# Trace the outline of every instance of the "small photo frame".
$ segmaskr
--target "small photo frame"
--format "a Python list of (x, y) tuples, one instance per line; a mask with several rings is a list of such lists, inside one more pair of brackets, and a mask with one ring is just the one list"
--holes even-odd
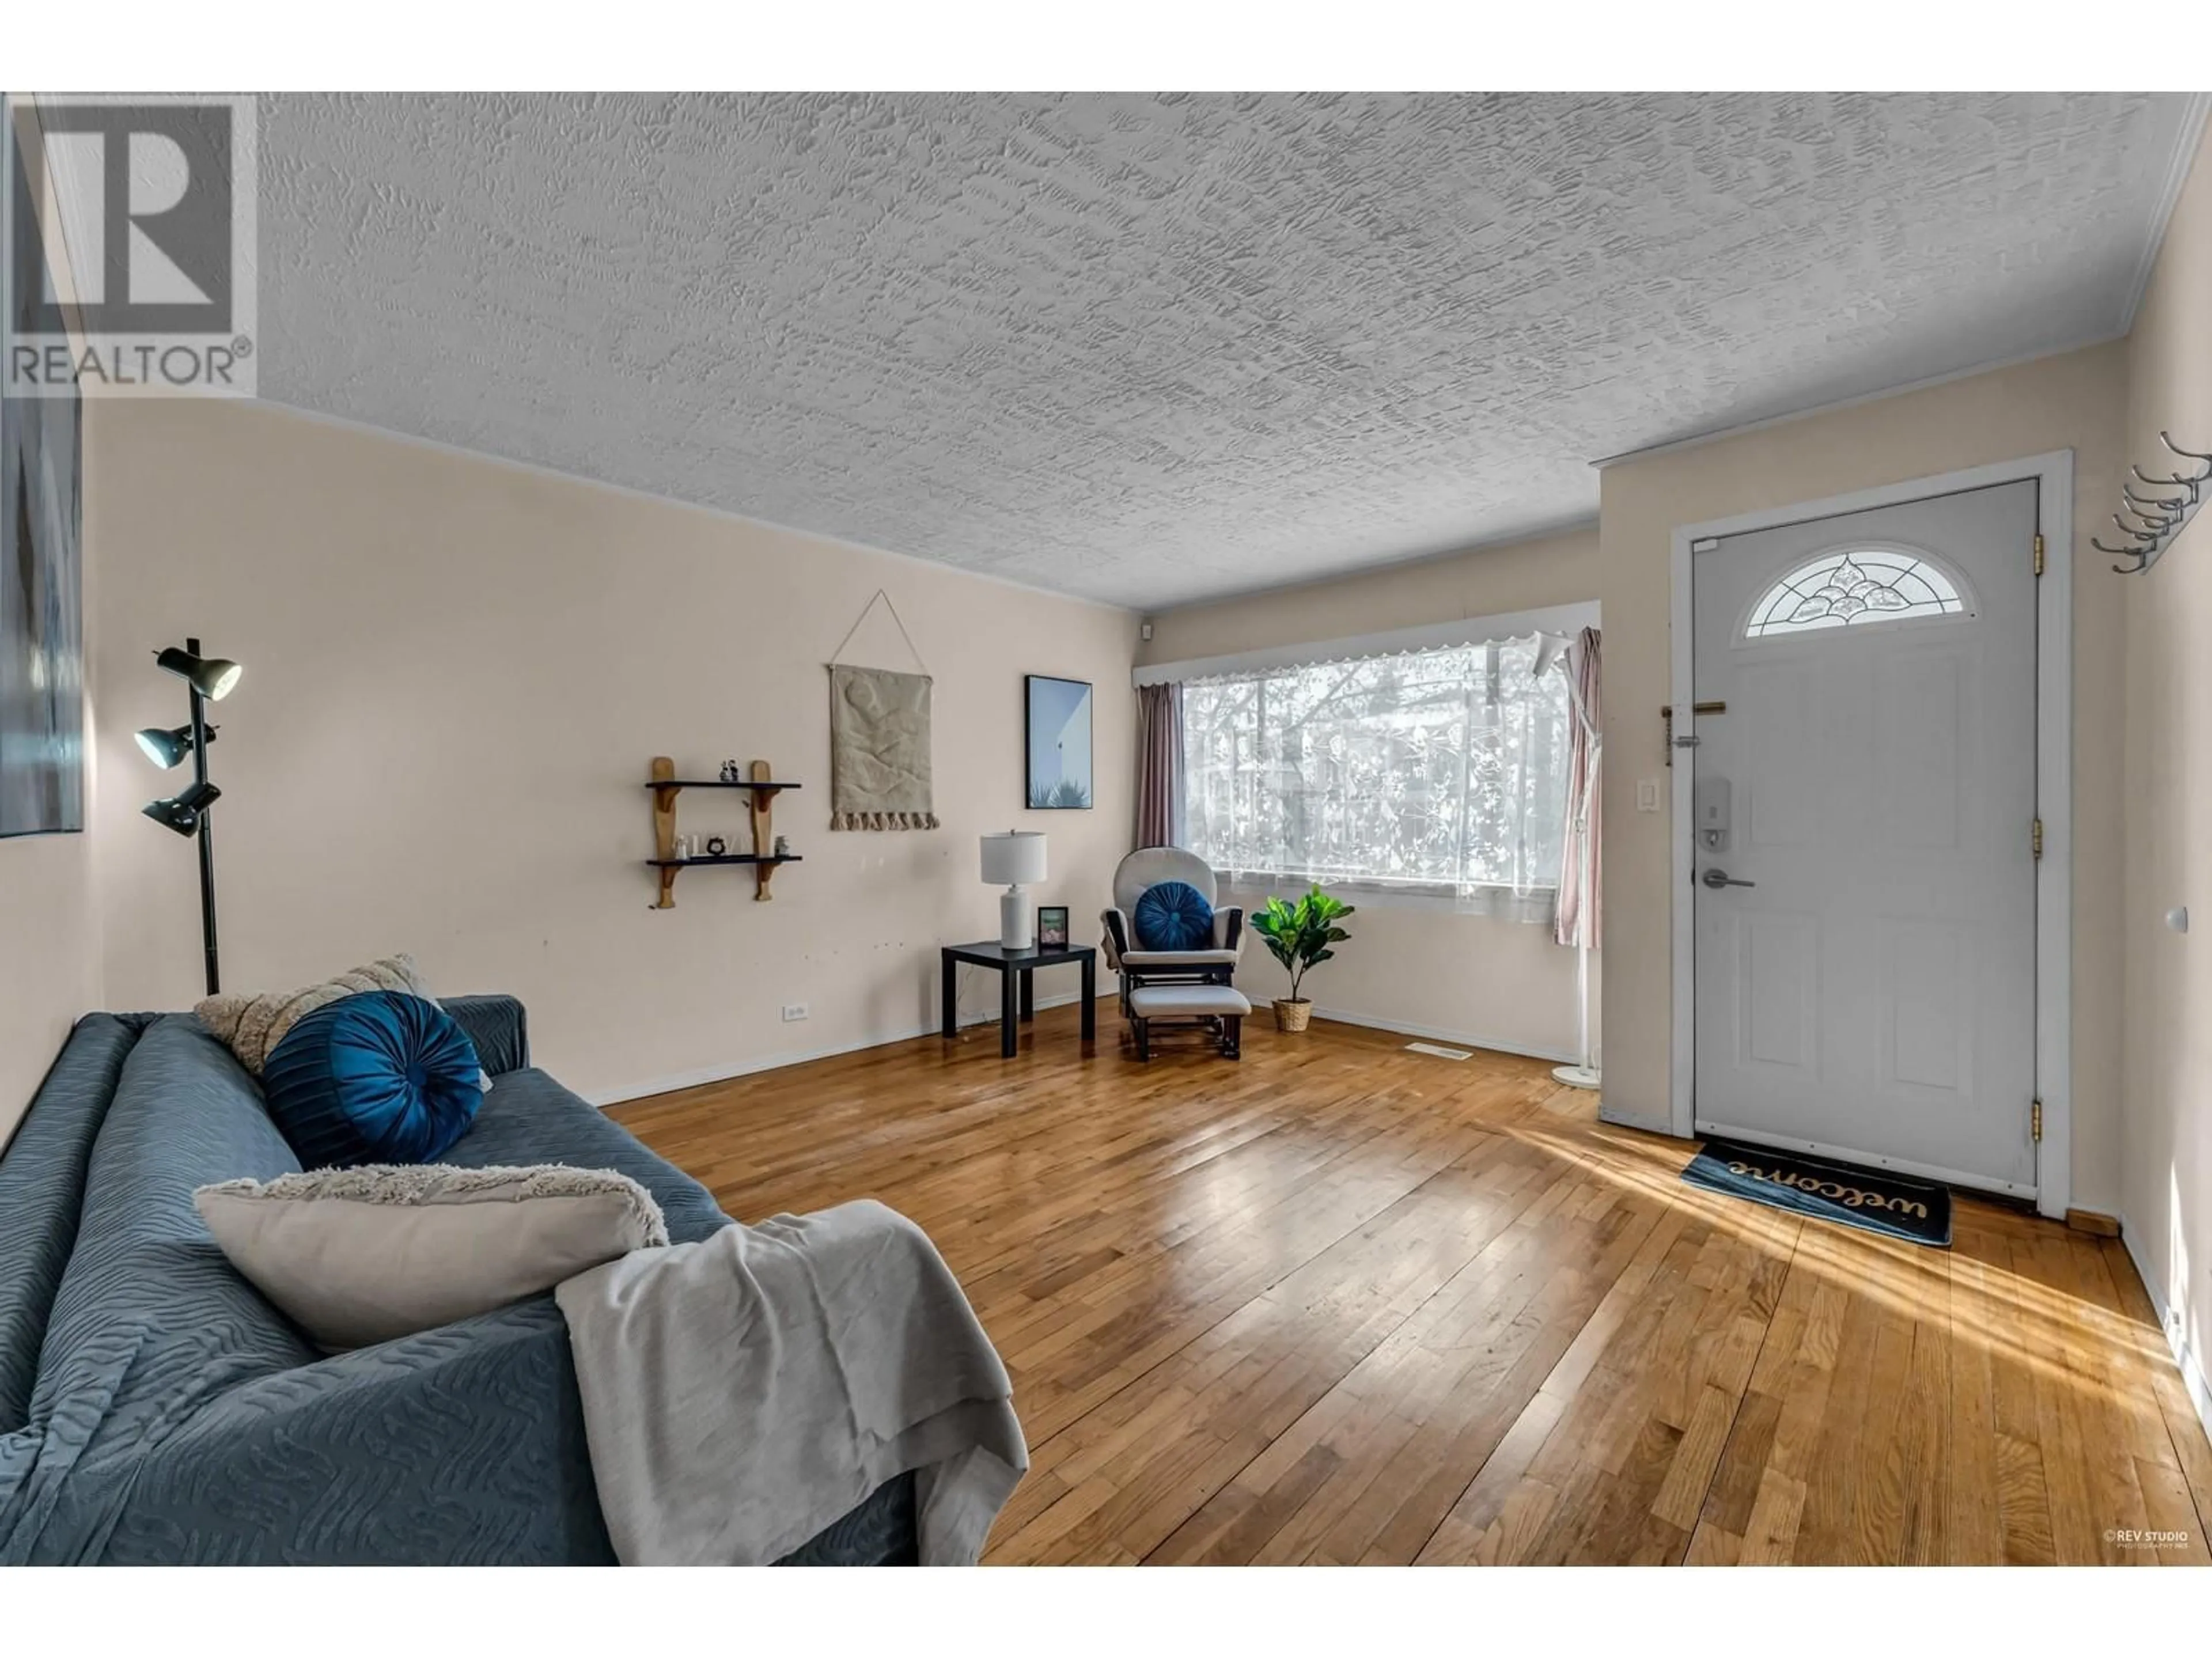
[(1067, 948), (1070, 939), (1070, 910), (1068, 906), (1040, 906), (1037, 910), (1036, 930), (1036, 945), (1040, 950)]

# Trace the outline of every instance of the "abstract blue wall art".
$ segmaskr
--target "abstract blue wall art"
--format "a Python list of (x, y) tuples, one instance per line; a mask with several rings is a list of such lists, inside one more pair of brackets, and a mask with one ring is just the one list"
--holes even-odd
[(1093, 804), (1092, 730), (1092, 686), (1088, 683), (1033, 675), (1026, 677), (1026, 805), (1033, 810), (1088, 810)]

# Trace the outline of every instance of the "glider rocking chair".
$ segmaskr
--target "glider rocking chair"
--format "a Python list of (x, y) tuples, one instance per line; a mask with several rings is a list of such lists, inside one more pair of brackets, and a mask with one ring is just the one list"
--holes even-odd
[(1192, 887), (1210, 908), (1218, 895), (1214, 873), (1204, 860), (1185, 849), (1158, 846), (1133, 852), (1120, 863), (1113, 882), (1113, 905), (1103, 911), (1103, 947), (1109, 966), (1118, 976), (1121, 1012), (1133, 1029), (1139, 1059), (1151, 1059), (1151, 1030), (1155, 1021), (1192, 1020), (1216, 1036), (1223, 1055), (1235, 1059), (1241, 1051), (1241, 1018), (1249, 1012), (1249, 1004), (1232, 987), (1243, 937), (1243, 910), (1233, 906), (1212, 910), (1211, 933), (1200, 943), (1176, 949), (1148, 948), (1133, 925), (1140, 901), (1152, 888), (1169, 882)]

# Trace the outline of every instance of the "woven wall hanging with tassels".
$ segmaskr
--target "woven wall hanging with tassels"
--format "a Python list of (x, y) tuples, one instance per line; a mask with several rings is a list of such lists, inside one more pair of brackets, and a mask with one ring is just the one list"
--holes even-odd
[[(830, 660), (831, 830), (934, 830), (940, 826), (933, 808), (932, 757), (932, 678), (887, 592), (879, 587), (833, 653)], [(878, 601), (888, 610), (921, 673), (845, 665), (836, 660)]]

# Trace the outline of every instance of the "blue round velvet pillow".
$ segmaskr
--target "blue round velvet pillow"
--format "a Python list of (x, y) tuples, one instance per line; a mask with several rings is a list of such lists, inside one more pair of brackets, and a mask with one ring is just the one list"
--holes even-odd
[(1187, 951), (1210, 948), (1212, 942), (1212, 908), (1201, 892), (1185, 882), (1171, 881), (1152, 885), (1139, 899), (1132, 920), (1139, 949), (1161, 951)]
[(310, 1012), (292, 1027), (264, 1062), (263, 1082), (267, 1111), (306, 1168), (428, 1162), (438, 1158), (467, 1131), (481, 1103), (480, 1064), (472, 1043), (453, 1018), (425, 998), (380, 990), (351, 995)]

